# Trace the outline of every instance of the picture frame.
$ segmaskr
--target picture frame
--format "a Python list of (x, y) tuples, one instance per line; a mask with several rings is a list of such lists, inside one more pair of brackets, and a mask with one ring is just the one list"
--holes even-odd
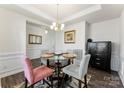
[(67, 43), (75, 43), (75, 30), (70, 30), (72, 31), (66, 31), (64, 34), (64, 42)]
[(39, 35), (29, 34), (29, 44), (42, 44), (42, 36)]

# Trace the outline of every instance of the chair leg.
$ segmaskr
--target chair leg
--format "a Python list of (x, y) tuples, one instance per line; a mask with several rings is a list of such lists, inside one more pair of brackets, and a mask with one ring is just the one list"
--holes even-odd
[(51, 76), (50, 78), (51, 84), (52, 89), (53, 87), (53, 76)]
[(70, 78), (70, 83), (72, 81), (72, 77), (70, 75), (69, 80)]
[(34, 85), (31, 85), (31, 88), (34, 88)]
[(81, 80), (79, 80), (79, 88), (83, 87), (81, 85)]
[(43, 86), (45, 83), (44, 78), (43, 80)]
[(26, 78), (25, 79), (25, 88), (27, 88), (27, 86), (28, 82)]
[(85, 75), (84, 78), (85, 87), (87, 88), (87, 75)]
[(65, 78), (66, 74), (63, 73), (63, 75), (61, 83), (62, 89), (64, 86), (65, 82)]

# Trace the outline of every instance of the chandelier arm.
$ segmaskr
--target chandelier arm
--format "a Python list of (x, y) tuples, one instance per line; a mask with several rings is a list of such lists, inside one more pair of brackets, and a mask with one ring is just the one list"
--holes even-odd
[(57, 5), (57, 12), (56, 16), (57, 14), (57, 18), (56, 22), (53, 22), (53, 23), (50, 27), (52, 30), (59, 31), (63, 30), (64, 26), (65, 25), (58, 22), (60, 22), (59, 19), (59, 4), (55, 4)]
[(59, 8), (59, 4), (57, 4), (57, 24), (59, 24), (59, 16), (58, 12)]

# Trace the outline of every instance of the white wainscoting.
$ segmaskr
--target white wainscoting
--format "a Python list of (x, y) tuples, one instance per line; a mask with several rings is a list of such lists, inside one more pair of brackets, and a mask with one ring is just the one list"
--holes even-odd
[(1, 77), (0, 80), (0, 89), (2, 87), (1, 82)]
[(23, 71), (22, 64), (23, 59), (24, 55), (24, 53), (20, 52), (13, 52), (9, 53), (1, 53), (0, 56), (0, 78), (14, 74), (19, 72)]
[(119, 65), (120, 63), (119, 58), (120, 60), (118, 53), (113, 52), (111, 55), (111, 70), (116, 71), (118, 72), (119, 70)]
[(120, 61), (121, 63), (119, 68), (120, 70), (119, 71), (119, 75), (123, 85), (124, 87), (124, 57), (120, 57)]
[(33, 59), (40, 58), (43, 51), (46, 50), (51, 50), (51, 51), (55, 49), (50, 48), (52, 49), (39, 48), (27, 48), (26, 51), (26, 55), (31, 59)]
[(39, 58), (41, 55), (41, 48), (27, 48), (26, 51), (27, 56), (31, 59)]

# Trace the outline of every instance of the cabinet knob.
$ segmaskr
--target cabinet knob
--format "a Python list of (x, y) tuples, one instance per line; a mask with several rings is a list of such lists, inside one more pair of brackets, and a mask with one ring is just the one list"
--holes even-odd
[(95, 63), (98, 65), (100, 65), (100, 63)]
[(100, 60), (100, 58), (96, 58), (96, 60)]

